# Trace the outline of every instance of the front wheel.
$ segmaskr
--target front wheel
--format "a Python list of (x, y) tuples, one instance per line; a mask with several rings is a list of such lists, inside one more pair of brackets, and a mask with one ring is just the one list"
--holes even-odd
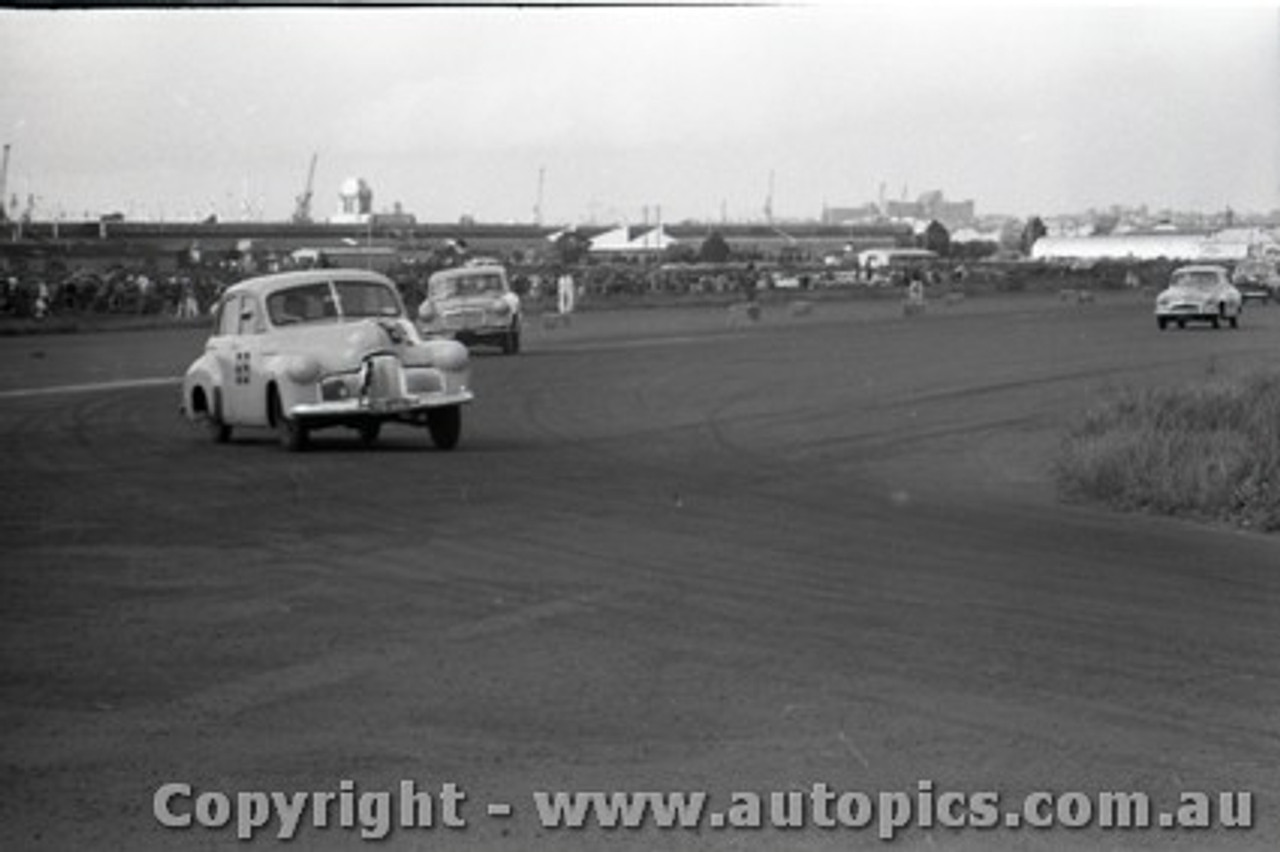
[(461, 406), (453, 405), (433, 409), (428, 412), (427, 421), (427, 427), (433, 443), (439, 450), (452, 450), (458, 443), (461, 433)]
[(1157, 322), (1158, 328), (1162, 331), (1166, 329), (1167, 323), (1166, 318), (1162, 317), (1158, 317)]
[(295, 418), (291, 418), (285, 415), (278, 392), (273, 388), (271, 392), (270, 403), (271, 419), (282, 447), (292, 452), (296, 452), (306, 448), (308, 437), (307, 429)]

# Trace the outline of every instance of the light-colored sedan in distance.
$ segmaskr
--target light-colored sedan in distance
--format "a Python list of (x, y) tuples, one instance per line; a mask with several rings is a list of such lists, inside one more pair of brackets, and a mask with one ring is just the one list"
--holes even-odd
[(505, 268), (498, 263), (481, 261), (463, 267), (438, 271), (429, 278), (426, 297), (418, 309), (418, 329), (426, 337), (449, 337), (467, 345), (490, 344), (498, 346), (505, 354), (514, 354), (520, 351), (522, 315), (520, 298), (510, 288)]
[(1183, 329), (1189, 321), (1210, 323), (1216, 329), (1225, 321), (1233, 328), (1238, 328), (1243, 301), (1240, 291), (1232, 285), (1226, 269), (1215, 265), (1192, 265), (1179, 268), (1172, 273), (1168, 287), (1157, 295), (1155, 311), (1158, 326), (1162, 331), (1171, 322)]

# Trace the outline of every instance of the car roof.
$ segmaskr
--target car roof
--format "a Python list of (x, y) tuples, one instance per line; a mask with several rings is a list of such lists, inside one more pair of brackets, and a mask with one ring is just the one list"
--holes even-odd
[(241, 281), (228, 288), (227, 292), (247, 292), (263, 295), (288, 287), (325, 282), (340, 278), (349, 281), (365, 281), (379, 283), (394, 287), (393, 282), (382, 274), (368, 270), (339, 268), (327, 268), (325, 269), (302, 270), (258, 276)]
[(506, 271), (503, 266), (495, 264), (484, 264), (472, 266), (456, 267), (437, 271), (430, 276), (429, 282), (458, 277), (470, 277), (497, 272), (505, 277)]
[(1203, 272), (1226, 273), (1225, 267), (1209, 264), (1196, 264), (1180, 267), (1174, 270), (1175, 273), (1188, 272)]

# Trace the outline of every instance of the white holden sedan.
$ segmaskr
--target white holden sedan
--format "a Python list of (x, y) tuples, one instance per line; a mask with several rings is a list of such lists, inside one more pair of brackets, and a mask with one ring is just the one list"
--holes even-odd
[(438, 449), (453, 449), (461, 435), (461, 406), (471, 401), (469, 355), (464, 345), (452, 340), (423, 340), (408, 315), (394, 283), (378, 273), (349, 269), (328, 269), (260, 276), (229, 287), (214, 307), (214, 326), (203, 353), (189, 368), (184, 377), (181, 410), (189, 420), (206, 425), (214, 441), (226, 442), (237, 427), (274, 428), (285, 448), (304, 449), (311, 431), (331, 427), (349, 427), (368, 445), (376, 441), (383, 423), (397, 421), (425, 427)]
[(1163, 330), (1170, 323), (1176, 323), (1179, 328), (1184, 328), (1189, 321), (1210, 323), (1216, 329), (1225, 321), (1233, 328), (1238, 328), (1243, 302), (1241, 294), (1232, 284), (1225, 269), (1214, 265), (1193, 265), (1179, 268), (1172, 273), (1169, 286), (1157, 295), (1155, 311), (1158, 327)]

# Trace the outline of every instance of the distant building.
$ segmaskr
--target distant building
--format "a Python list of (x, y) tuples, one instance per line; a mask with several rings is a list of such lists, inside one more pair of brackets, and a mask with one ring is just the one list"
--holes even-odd
[(821, 219), (822, 223), (826, 225), (849, 225), (875, 222), (881, 218), (881, 213), (877, 205), (872, 202), (858, 207), (832, 207), (824, 206)]
[(884, 213), (888, 218), (897, 220), (938, 221), (950, 229), (954, 229), (972, 223), (975, 218), (975, 204), (973, 200), (957, 201), (947, 201), (940, 189), (921, 194), (915, 202), (886, 200)]
[(1280, 245), (1273, 234), (1261, 229), (1226, 229), (1215, 232), (1181, 232), (1155, 231), (1097, 236), (1065, 237), (1042, 237), (1032, 246), (1031, 258), (1046, 260), (1148, 260), (1163, 259), (1193, 261), (1239, 261), (1251, 256), (1268, 256), (1280, 254)]
[(639, 255), (659, 253), (680, 242), (668, 233), (663, 225), (655, 226), (621, 226), (605, 232), (591, 239), (590, 252), (601, 254), (624, 255)]

